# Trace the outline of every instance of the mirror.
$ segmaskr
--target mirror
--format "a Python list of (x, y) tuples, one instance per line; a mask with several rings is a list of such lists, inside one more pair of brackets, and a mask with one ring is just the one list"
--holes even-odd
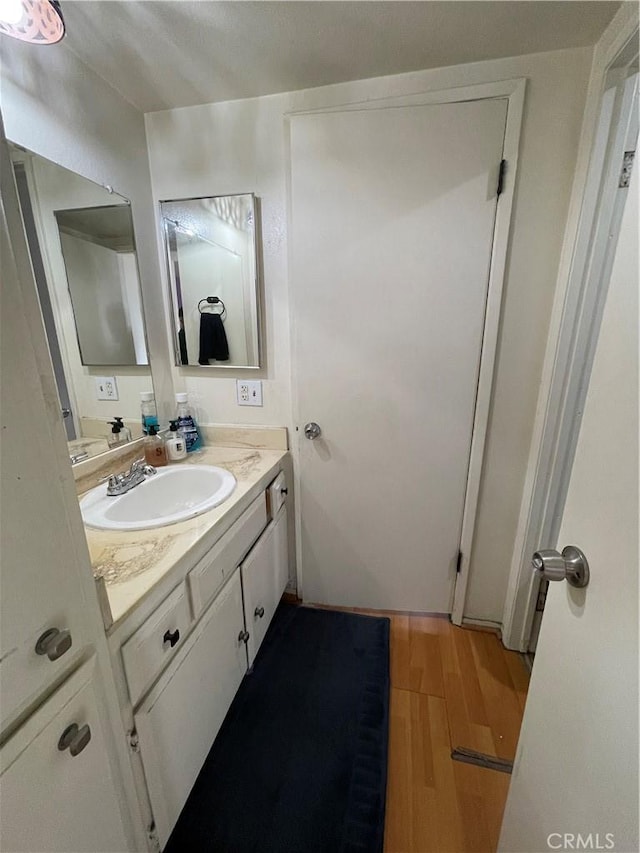
[(177, 366), (260, 368), (256, 236), (256, 199), (252, 193), (226, 196), (161, 202), (170, 288), (176, 361)]
[[(12, 158), (25, 229), (68, 440), (70, 462), (75, 463), (141, 436), (140, 393), (152, 391), (131, 210), (127, 199), (33, 153), (11, 145)], [(119, 417), (122, 428), (113, 425)]]

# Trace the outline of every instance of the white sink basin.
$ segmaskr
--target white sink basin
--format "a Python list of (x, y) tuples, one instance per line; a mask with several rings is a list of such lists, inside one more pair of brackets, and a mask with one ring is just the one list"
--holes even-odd
[(231, 495), (236, 485), (236, 478), (226, 470), (215, 466), (180, 464), (159, 469), (142, 483), (123, 495), (112, 497), (106, 495), (107, 485), (103, 484), (91, 490), (79, 502), (84, 523), (92, 528), (118, 530), (135, 530), (159, 527), (195, 517), (220, 504)]

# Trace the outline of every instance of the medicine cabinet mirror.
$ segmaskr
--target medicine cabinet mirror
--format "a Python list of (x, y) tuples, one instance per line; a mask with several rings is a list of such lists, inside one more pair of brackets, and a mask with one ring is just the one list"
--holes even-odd
[(18, 146), (10, 146), (26, 235), (69, 444), (69, 456), (72, 464), (108, 450), (115, 443), (111, 422), (120, 417), (126, 426), (118, 435), (118, 443), (130, 434), (133, 439), (140, 437), (140, 393), (152, 390), (132, 218), (128, 200), (114, 192)]
[(259, 368), (260, 364), (259, 305), (257, 277), (256, 230), (256, 200), (253, 194), (234, 195), (161, 202), (170, 288), (176, 364), (182, 366)]

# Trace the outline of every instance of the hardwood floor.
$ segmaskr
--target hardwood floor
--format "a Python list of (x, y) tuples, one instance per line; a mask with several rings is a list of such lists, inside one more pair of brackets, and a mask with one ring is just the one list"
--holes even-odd
[(453, 761), (450, 756), (452, 747), (466, 747), (513, 761), (528, 687), (529, 673), (519, 654), (505, 650), (496, 634), (454, 627), (446, 617), (391, 615), (391, 698), (389, 760), (385, 838), (385, 853), (489, 853), (496, 850), (510, 775)]
[(451, 760), (450, 754), (453, 747), (464, 747), (513, 761), (529, 682), (529, 673), (520, 655), (506, 650), (493, 632), (455, 627), (445, 616), (421, 616), (358, 610), (354, 611), (391, 618), (391, 685), (389, 753), (384, 853), (491, 853), (496, 850), (510, 778), (508, 774)]

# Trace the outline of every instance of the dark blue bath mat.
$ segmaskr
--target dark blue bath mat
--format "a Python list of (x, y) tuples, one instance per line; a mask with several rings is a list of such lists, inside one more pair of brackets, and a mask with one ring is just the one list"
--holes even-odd
[(245, 677), (167, 845), (165, 853), (341, 853), (380, 853), (383, 848), (389, 712), (389, 620), (283, 604), (279, 607), (254, 666), (253, 672)]

